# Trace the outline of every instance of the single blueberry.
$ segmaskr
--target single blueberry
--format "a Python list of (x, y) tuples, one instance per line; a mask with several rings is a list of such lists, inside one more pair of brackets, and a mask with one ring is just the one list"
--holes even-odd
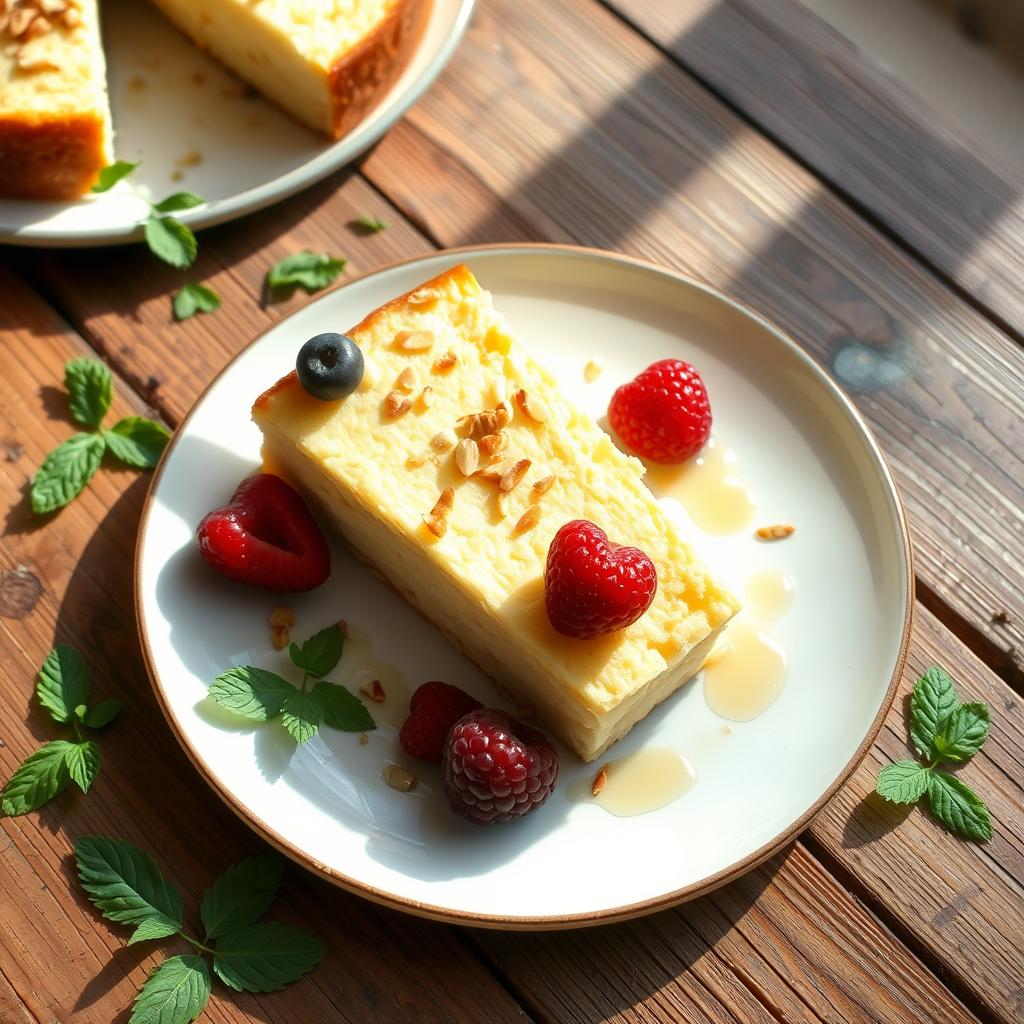
[(296, 362), (296, 372), (301, 385), (311, 396), (324, 401), (334, 401), (349, 395), (357, 389), (364, 373), (364, 362), (362, 352), (352, 339), (343, 334), (325, 333), (310, 338), (300, 349)]

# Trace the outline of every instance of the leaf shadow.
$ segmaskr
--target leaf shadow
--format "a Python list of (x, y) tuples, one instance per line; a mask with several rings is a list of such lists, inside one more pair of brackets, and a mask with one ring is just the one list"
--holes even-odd
[(44, 384), (39, 387), (37, 393), (44, 412), (48, 420), (65, 422), (74, 425), (77, 429), (81, 429), (80, 425), (75, 422), (70, 414), (68, 393), (64, 388)]
[(848, 849), (856, 849), (867, 845), (880, 839), (903, 823), (914, 809), (915, 804), (899, 804), (884, 800), (873, 789), (854, 807), (844, 827), (843, 838), (843, 848)]
[[(73, 1007), (75, 1012), (83, 1011), (107, 995), (122, 979), (127, 978), (153, 951), (142, 944), (131, 946), (125, 945), (115, 951), (112, 956), (81, 992)], [(131, 1010), (130, 1003), (112, 1019), (111, 1024), (122, 1024), (130, 1019)]]

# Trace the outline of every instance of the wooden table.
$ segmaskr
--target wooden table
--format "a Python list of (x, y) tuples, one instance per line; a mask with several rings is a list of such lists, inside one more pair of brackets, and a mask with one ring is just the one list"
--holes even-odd
[[(6, 514), (0, 559), (0, 773), (56, 732), (29, 698), (35, 671), (56, 637), (84, 651), (100, 695), (122, 695), (130, 709), (103, 738), (104, 770), (88, 798), (66, 793), (37, 814), (0, 821), (0, 1022), (119, 1022), (156, 956), (99, 919), (76, 887), (69, 852), (74, 838), (94, 831), (124, 837), (155, 851), (195, 915), (195, 898), (217, 872), (261, 845), (196, 774), (159, 714), (144, 673), (133, 622), (131, 558), (147, 477), (105, 466), (83, 496), (55, 517), (38, 522), (26, 507), (27, 482), (47, 451), (72, 433), (61, 391), (63, 362), (82, 353), (103, 357), (117, 374), (116, 413), (147, 410), (174, 427), (221, 365), (259, 332), (306, 300), (261, 306), (261, 280), (272, 262), (303, 247), (349, 257), (349, 275), (438, 247), (505, 240), (565, 241), (623, 251), (683, 270), (724, 289), (777, 321), (848, 388), (890, 457), (908, 509), (916, 552), (917, 623), (902, 689), (933, 662), (953, 673), (964, 696), (992, 705), (993, 737), (963, 774), (992, 808), (996, 835), (983, 847), (953, 839), (919, 809), (903, 814), (870, 796), (880, 764), (909, 754), (901, 698), (858, 772), (796, 843), (744, 878), (696, 902), (630, 924), (539, 935), (457, 929), (383, 910), (292, 869), (278, 916), (304, 923), (331, 947), (310, 977), (274, 996), (236, 996), (217, 986), (204, 1020), (297, 1022), (726, 1021), (1020, 1021), (1024, 1012), (1024, 601), (1024, 198), (1024, 185), (792, 0), (482, 0), (467, 39), (436, 86), (360, 164), (285, 203), (202, 235), (195, 278), (208, 280), (225, 299), (221, 312), (173, 324), (168, 301), (179, 276), (136, 247), (95, 252), (4, 250), (0, 273), (0, 489)], [(388, 219), (388, 231), (359, 237), (346, 224), (363, 211)]]

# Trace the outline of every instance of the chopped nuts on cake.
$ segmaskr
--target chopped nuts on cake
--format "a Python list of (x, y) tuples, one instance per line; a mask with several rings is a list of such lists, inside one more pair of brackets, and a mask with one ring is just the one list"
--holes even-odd
[(537, 423), (544, 423), (548, 418), (548, 410), (544, 403), (535, 397), (531, 396), (525, 389), (520, 389), (516, 392), (515, 399), (516, 403), (528, 418)]
[(790, 524), (774, 524), (758, 528), (755, 532), (756, 537), (762, 540), (774, 541), (784, 539), (792, 535), (795, 531), (795, 526)]
[(541, 515), (541, 508), (537, 505), (531, 505), (521, 516), (515, 525), (512, 531), (512, 537), (515, 538), (531, 530), (538, 525)]
[(522, 480), (530, 468), (531, 462), (529, 459), (520, 459), (513, 464), (501, 477), (499, 481), (499, 486), (502, 491), (508, 492), (514, 489)]
[(476, 442), (471, 438), (465, 438), (459, 442), (455, 450), (455, 462), (462, 475), (468, 477), (474, 474), (479, 467), (480, 461), (480, 451)]
[(432, 368), (432, 372), (444, 375), (449, 373), (453, 370), (457, 363), (457, 357), (453, 352), (449, 351), (438, 358), (434, 363)]
[(433, 450), (442, 454), (446, 453), (456, 446), (458, 439), (454, 431), (447, 427), (433, 436), (430, 441), (430, 445)]
[(397, 333), (394, 340), (394, 345), (398, 350), (411, 353), (428, 351), (433, 346), (435, 339), (432, 332), (424, 330), (404, 330)]
[(428, 515), (424, 517), (424, 522), (427, 528), (434, 536), (439, 538), (443, 537), (447, 530), (447, 518), (454, 504), (454, 487), (448, 486), (443, 491)]
[(411, 399), (396, 390), (392, 390), (385, 398), (383, 404), (384, 411), (389, 418), (396, 419), (403, 415), (411, 409), (412, 403)]
[(410, 394), (415, 389), (417, 382), (417, 376), (415, 370), (411, 367), (405, 367), (396, 380), (396, 387), (400, 390)]

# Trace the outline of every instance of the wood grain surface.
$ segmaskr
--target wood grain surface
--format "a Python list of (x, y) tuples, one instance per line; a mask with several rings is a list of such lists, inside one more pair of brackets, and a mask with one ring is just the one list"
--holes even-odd
[[(912, 202), (908, 167), (898, 161), (872, 183), (872, 153), (843, 175), (819, 151), (836, 129), (816, 104), (885, 140), (905, 118), (924, 117), (812, 20), (803, 26), (790, 0), (634, 4), (633, 0), (482, 0), (467, 39), (436, 86), (361, 164), (280, 205), (200, 235), (200, 259), (189, 278), (213, 284), (225, 302), (216, 314), (173, 323), (169, 297), (182, 277), (134, 247), (97, 252), (0, 250), (0, 695), (0, 772), (5, 778), (30, 750), (61, 733), (31, 699), (35, 670), (54, 641), (70, 640), (86, 654), (97, 696), (123, 696), (129, 709), (102, 737), (103, 772), (87, 798), (67, 791), (36, 815), (0, 820), (0, 1024), (125, 1024), (132, 995), (161, 954), (125, 945), (125, 931), (102, 920), (81, 896), (69, 855), (74, 838), (97, 831), (127, 838), (154, 852), (195, 919), (202, 889), (228, 865), (263, 846), (216, 797), (177, 746), (152, 697), (134, 635), (131, 559), (147, 477), (105, 464), (78, 501), (42, 521), (27, 510), (27, 484), (46, 451), (73, 432), (61, 384), (65, 359), (99, 352), (119, 376), (115, 413), (150, 411), (174, 427), (227, 359), (308, 298), (271, 302), (261, 289), (267, 268), (302, 247), (348, 257), (347, 277), (445, 245), (511, 241), (579, 242), (644, 256), (720, 286), (781, 324), (852, 393), (892, 461), (910, 513), (918, 570), (917, 622), (900, 697), (864, 763), (799, 840), (745, 877), (691, 904), (623, 925), (537, 935), (455, 929), (383, 910), (291, 867), (273, 917), (305, 925), (330, 947), (320, 968), (282, 993), (231, 996), (218, 986), (203, 1019), (220, 1022), (629, 1022), (1017, 1022), (1024, 1006), (1024, 709), (1005, 679), (1019, 683), (1024, 662), (1024, 356), (985, 310), (1014, 325), (1010, 279), (1022, 258), (1020, 235), (999, 228), (1001, 192), (981, 179), (977, 203), (928, 236), (932, 200)], [(989, 702), (993, 731), (984, 751), (960, 772), (993, 809), (995, 836), (983, 847), (953, 839), (923, 811), (894, 808), (871, 794), (879, 767), (908, 754), (904, 702), (918, 671), (937, 662), (954, 674), (962, 698)], [(953, 202), (966, 163), (941, 131), (925, 121), (908, 141)], [(790, 75), (744, 67), (730, 94), (717, 80), (741, 52), (753, 64), (785, 53)], [(363, 212), (389, 220), (387, 231), (365, 236), (350, 225)], [(691, 68), (743, 113), (739, 117), (687, 72)], [(879, 126), (865, 121), (865, 108), (894, 104)], [(799, 157), (795, 161), (757, 129), (762, 123)], [(881, 232), (843, 197), (847, 192), (883, 226)], [(971, 238), (959, 264), (952, 249)]]

